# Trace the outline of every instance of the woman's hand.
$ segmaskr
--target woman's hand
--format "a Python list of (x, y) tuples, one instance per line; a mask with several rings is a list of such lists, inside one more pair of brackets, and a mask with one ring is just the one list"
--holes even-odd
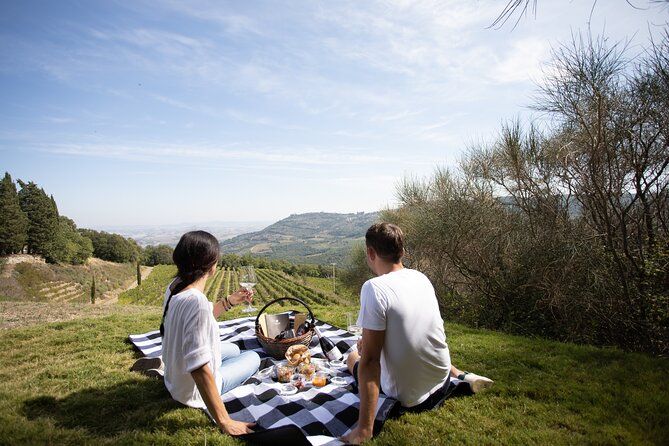
[(220, 429), (225, 433), (229, 435), (234, 436), (245, 434), (254, 432), (250, 428), (256, 425), (253, 423), (249, 423), (237, 421), (230, 419), (228, 419), (220, 425)]
[(245, 288), (241, 288), (228, 296), (228, 301), (233, 305), (238, 305), (245, 302), (251, 302), (254, 293), (253, 289), (249, 290)]

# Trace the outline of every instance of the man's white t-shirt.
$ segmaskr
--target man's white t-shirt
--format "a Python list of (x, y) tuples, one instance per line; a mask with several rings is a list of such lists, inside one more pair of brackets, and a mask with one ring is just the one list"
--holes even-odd
[(445, 383), (450, 372), (450, 354), (446, 340), (444, 328), (433, 286), (425, 275), (415, 270), (405, 268), (376, 277), (365, 282), (361, 290), (361, 306), (357, 324), (365, 329), (381, 331), (385, 329), (385, 341), (381, 356), (381, 387), (384, 393), (399, 400), (403, 406), (410, 407), (420, 404)]
[[(188, 406), (196, 408), (206, 408), (205, 404), (190, 373), (208, 363), (213, 374), (217, 388), (221, 388), (222, 378), (219, 368), (221, 361), (221, 351), (218, 325), (213, 315), (213, 305), (201, 291), (191, 288), (174, 295), (171, 300), (164, 322), (164, 336), (162, 340), (162, 356), (164, 364), (164, 380), (166, 387), (174, 399)], [(170, 293), (169, 287), (165, 294), (164, 308)]]

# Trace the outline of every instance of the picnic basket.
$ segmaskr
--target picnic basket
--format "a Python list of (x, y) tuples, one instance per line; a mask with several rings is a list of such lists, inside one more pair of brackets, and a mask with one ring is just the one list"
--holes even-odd
[[(258, 341), (266, 352), (276, 359), (285, 359), (285, 354), (289, 347), (300, 344), (305, 345), (308, 349), (315, 332), (314, 327), (315, 323), (315, 319), (312, 311), (308, 305), (303, 301), (297, 298), (289, 297), (281, 297), (273, 300), (267, 303), (259, 312), (256, 318), (255, 325), (255, 330)], [(260, 317), (267, 308), (273, 304), (286, 300), (293, 301), (299, 303), (307, 309), (310, 321), (310, 327), (308, 331), (302, 335), (291, 338), (281, 339), (278, 340), (264, 335), (260, 326)]]

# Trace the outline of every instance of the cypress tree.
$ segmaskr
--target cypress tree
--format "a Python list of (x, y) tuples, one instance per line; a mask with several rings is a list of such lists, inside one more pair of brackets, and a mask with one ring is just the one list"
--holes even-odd
[(58, 212), (54, 201), (40, 188), (34, 182), (25, 183), (20, 180), (17, 181), (22, 188), (18, 194), (21, 208), (27, 216), (29, 221), (28, 230), (28, 244), (29, 252), (43, 254), (47, 257), (58, 230)]
[(137, 279), (137, 285), (140, 286), (142, 281), (141, 270), (140, 262), (139, 259), (136, 263)]
[(96, 298), (96, 286), (95, 275), (94, 272), (92, 277), (91, 294), (91, 303), (94, 304), (95, 304)]
[(15, 184), (12, 180), (10, 174), (6, 173), (0, 184), (0, 254), (10, 254), (20, 252), (24, 247), (28, 239), (28, 218), (21, 208)]

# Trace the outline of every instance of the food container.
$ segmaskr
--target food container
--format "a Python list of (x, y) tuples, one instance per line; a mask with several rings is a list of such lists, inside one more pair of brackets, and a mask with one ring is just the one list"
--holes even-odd
[(342, 377), (337, 376), (332, 378), (331, 379), (331, 383), (338, 386), (346, 386), (347, 384), (347, 380)]
[(309, 381), (313, 378), (313, 376), (316, 371), (316, 366), (312, 364), (301, 364), (298, 368), (299, 373), (303, 374), (308, 382)]
[(309, 364), (311, 361), (311, 355), (308, 347), (304, 345), (298, 344), (290, 347), (286, 352), (285, 357), (289, 364), (293, 366), (297, 366), (303, 363)]
[(295, 374), (291, 377), (290, 381), (290, 385), (291, 384), (294, 386), (299, 390), (306, 386), (306, 378), (301, 374)]
[(280, 394), (286, 396), (297, 394), (298, 390), (294, 385), (290, 384), (285, 384), (281, 386), (280, 390)]
[(323, 372), (316, 372), (312, 380), (312, 385), (315, 387), (322, 387), (326, 385), (327, 383), (327, 374)]
[(318, 358), (311, 358), (311, 364), (315, 365), (316, 369), (316, 371), (327, 370), (329, 367), (329, 363), (326, 359)]
[(277, 368), (277, 379), (279, 382), (286, 383), (290, 382), (291, 378), (295, 371), (295, 368), (287, 365), (278, 365)]
[(274, 372), (274, 366), (273, 366), (260, 370), (256, 373), (256, 376), (260, 379), (265, 379), (270, 378), (273, 376)]
[(347, 367), (346, 363), (344, 361), (340, 360), (333, 360), (335, 361), (330, 361), (330, 366), (336, 368), (343, 368)]

